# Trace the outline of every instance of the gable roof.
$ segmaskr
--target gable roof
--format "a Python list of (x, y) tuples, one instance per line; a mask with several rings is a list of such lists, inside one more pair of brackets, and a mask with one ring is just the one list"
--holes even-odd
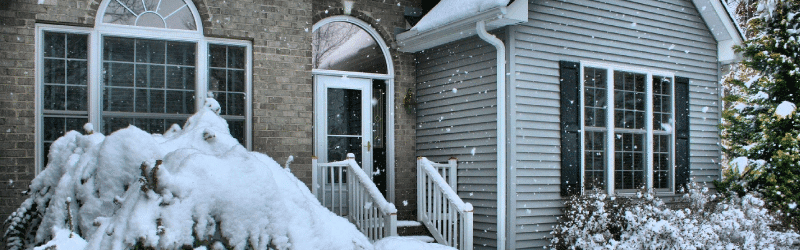
[[(420, 32), (413, 29), (396, 35), (399, 50), (405, 52), (416, 52), (475, 35), (475, 24), (479, 21), (485, 21), (488, 30), (495, 29), (528, 21), (528, 1), (516, 0), (505, 6), (501, 6), (481, 11), (476, 14), (442, 24), (434, 28)], [(732, 47), (734, 45), (742, 45), (744, 38), (743, 33), (735, 21), (723, 0), (691, 0), (695, 6), (717, 42), (717, 53), (719, 62), (728, 63), (740, 60), (740, 56), (736, 54)]]
[(739, 45), (743, 44), (744, 38), (743, 32), (733, 17), (727, 5), (723, 0), (692, 0), (695, 6), (711, 32), (718, 44), (718, 62), (727, 63), (741, 60), (741, 56), (736, 54), (732, 47), (734, 45)]

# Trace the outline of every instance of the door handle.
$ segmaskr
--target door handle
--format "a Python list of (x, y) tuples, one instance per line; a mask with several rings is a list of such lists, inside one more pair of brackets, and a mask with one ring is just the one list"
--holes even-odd
[(368, 141), (366, 146), (364, 147), (367, 147), (367, 151), (370, 151), (371, 149), (371, 143), (372, 142)]

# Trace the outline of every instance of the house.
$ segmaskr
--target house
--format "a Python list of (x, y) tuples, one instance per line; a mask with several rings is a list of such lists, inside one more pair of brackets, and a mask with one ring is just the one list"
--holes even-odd
[(742, 36), (722, 0), (620, 1), (590, 1), (520, 0), (480, 9), (476, 14), (435, 21), (426, 29), (409, 29), (433, 5), (414, 0), (367, 1), (290, 0), (142, 0), (13, 0), (0, 3), (0, 92), (0, 145), (1, 216), (8, 215), (23, 199), (22, 193), (36, 174), (46, 167), (47, 148), (66, 130), (109, 132), (132, 124), (152, 133), (163, 132), (174, 123), (179, 124), (198, 108), (206, 95), (218, 99), (232, 134), (249, 149), (265, 153), (279, 161), (295, 158), (291, 171), (313, 189), (312, 159), (322, 162), (344, 160), (350, 152), (388, 201), (396, 205), (399, 220), (414, 220), (417, 215), (417, 155), (442, 163), (453, 157), (459, 159), (455, 189), (462, 200), (474, 206), (474, 248), (482, 249), (538, 248), (548, 244), (549, 233), (561, 212), (564, 197), (593, 187), (622, 196), (644, 187), (670, 198), (688, 181), (706, 182), (720, 178), (720, 81), (722, 67), (738, 59), (730, 46), (741, 43)]

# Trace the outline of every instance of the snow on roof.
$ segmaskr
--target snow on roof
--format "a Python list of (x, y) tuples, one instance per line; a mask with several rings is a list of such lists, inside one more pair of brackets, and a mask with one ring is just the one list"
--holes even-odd
[(71, 228), (89, 243), (86, 249), (126, 249), (138, 244), (159, 249), (177, 249), (187, 246), (222, 244), (228, 249), (266, 249), (270, 246), (277, 249), (374, 249), (369, 240), (344, 218), (336, 215), (321, 205), (302, 182), (267, 155), (248, 151), (231, 136), (226, 121), (218, 115), (219, 105), (212, 99), (208, 99), (206, 107), (188, 119), (183, 129), (176, 125), (164, 134), (150, 134), (132, 126), (105, 136), (97, 132), (86, 136), (72, 130), (52, 144), (47, 168), (33, 180), (30, 189), (31, 196), (8, 220), (12, 224), (9, 231), (18, 230), (20, 222), (34, 210), (44, 214), (36, 236), (36, 244), (41, 244), (53, 238), (53, 228)]
[(507, 6), (510, 0), (442, 0), (417, 23), (411, 30), (415, 30), (421, 32), (435, 28), (482, 12), (500, 6)]

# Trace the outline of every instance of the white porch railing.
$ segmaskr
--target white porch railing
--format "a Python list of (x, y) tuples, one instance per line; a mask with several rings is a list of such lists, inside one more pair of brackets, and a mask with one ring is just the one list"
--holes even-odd
[(358, 229), (373, 241), (386, 237), (397, 235), (397, 208), (386, 200), (369, 177), (356, 162), (352, 153), (347, 153), (347, 160), (328, 163), (319, 163), (316, 157), (312, 158), (312, 192), (324, 206), (340, 216), (346, 216), (351, 223), (355, 224)]
[[(445, 164), (434, 163), (423, 157), (419, 157), (417, 161), (418, 184), (417, 188), (418, 220), (427, 227), (437, 242), (463, 250), (473, 250), (473, 206), (469, 203), (464, 203), (454, 190), (456, 186), (456, 172), (457, 160), (452, 158)], [(449, 182), (445, 180), (443, 176), (447, 176)]]

